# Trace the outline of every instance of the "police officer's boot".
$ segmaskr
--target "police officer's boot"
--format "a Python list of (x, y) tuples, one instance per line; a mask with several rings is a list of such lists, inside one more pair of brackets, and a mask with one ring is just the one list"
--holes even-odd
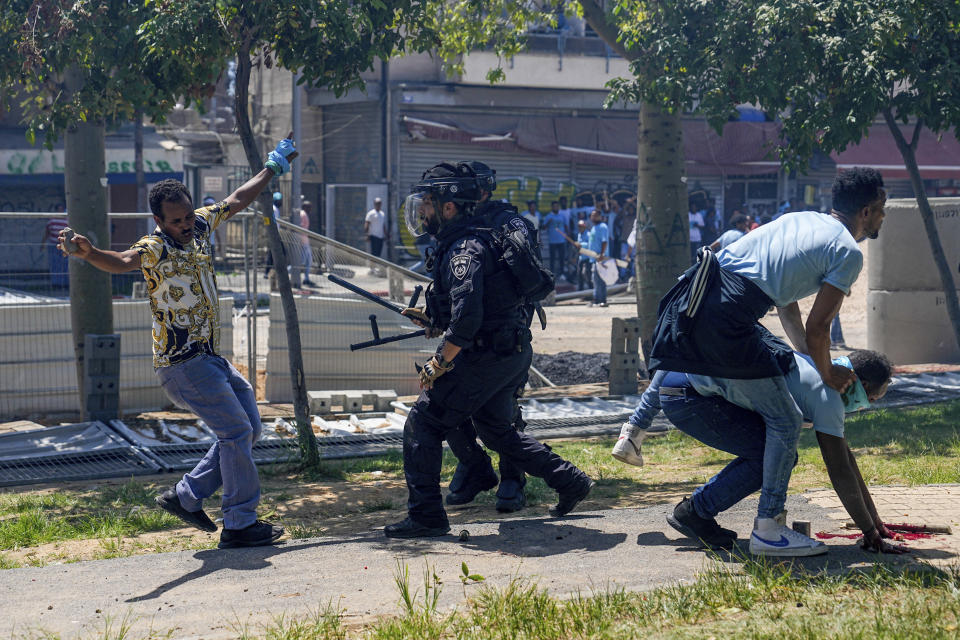
[(526, 506), (526, 502), (523, 484), (514, 479), (503, 479), (496, 493), (497, 498), (496, 507), (497, 511), (503, 513), (509, 513), (517, 511)]
[(446, 498), (446, 504), (452, 506), (468, 504), (474, 500), (479, 493), (489, 490), (497, 486), (499, 479), (488, 459), (485, 466), (479, 467), (471, 467), (459, 462), (449, 486), (449, 492)]
[(409, 538), (434, 537), (446, 535), (450, 530), (449, 524), (444, 524), (437, 526), (430, 526), (424, 525), (414, 520), (409, 516), (402, 521), (388, 525), (384, 529), (385, 536), (395, 538)]

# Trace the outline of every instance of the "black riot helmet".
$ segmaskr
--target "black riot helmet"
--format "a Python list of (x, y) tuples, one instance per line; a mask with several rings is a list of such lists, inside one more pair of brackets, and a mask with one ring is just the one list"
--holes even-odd
[(497, 189), (496, 176), (496, 171), (484, 163), (479, 161), (471, 161), (467, 163), (473, 170), (477, 179), (478, 186), (481, 192), (488, 192), (491, 194)]
[[(426, 233), (435, 234), (442, 223), (440, 212), (445, 202), (454, 202), (461, 214), (472, 215), (475, 206), (480, 200), (480, 193), (476, 173), (468, 163), (460, 162), (456, 163), (442, 162), (424, 172), (419, 182), (413, 185), (404, 205), (404, 217), (409, 230), (415, 235)], [(433, 224), (424, 218), (423, 211), (425, 197), (429, 195), (437, 215)]]

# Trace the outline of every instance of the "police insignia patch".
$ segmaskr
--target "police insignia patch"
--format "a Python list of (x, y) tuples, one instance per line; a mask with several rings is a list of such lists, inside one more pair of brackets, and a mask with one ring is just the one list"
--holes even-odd
[(472, 259), (471, 255), (466, 253), (454, 256), (450, 261), (451, 269), (454, 276), (458, 279), (462, 280), (466, 275)]

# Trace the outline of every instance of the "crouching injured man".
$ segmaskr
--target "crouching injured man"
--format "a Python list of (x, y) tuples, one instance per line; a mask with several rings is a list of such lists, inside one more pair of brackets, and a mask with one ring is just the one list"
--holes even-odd
[[(707, 445), (737, 456), (726, 467), (677, 505), (667, 520), (672, 527), (710, 549), (730, 549), (736, 540), (736, 532), (721, 527), (714, 518), (761, 488), (766, 440), (765, 425), (762, 416), (723, 399), (709, 376), (659, 371), (643, 395), (630, 423), (646, 428), (661, 409), (669, 420), (680, 430)], [(804, 421), (812, 424), (832, 484), (847, 512), (863, 533), (862, 548), (883, 553), (904, 553), (906, 548), (886, 541), (895, 537), (882, 522), (845, 437), (844, 414), (865, 408), (885, 395), (891, 374), (891, 365), (885, 356), (874, 351), (856, 350), (847, 357), (834, 359), (834, 364), (852, 369), (857, 377), (848, 391), (842, 395), (824, 384), (811, 358), (794, 351), (795, 367), (785, 376), (786, 386), (803, 414)], [(827, 553), (827, 547), (822, 542), (806, 543), (807, 538), (784, 526), (785, 516), (780, 503), (781, 515), (773, 520), (779, 525), (768, 537), (756, 521), (749, 543), (750, 553), (765, 556), (806, 556)], [(790, 479), (788, 475), (783, 480), (783, 493)]]

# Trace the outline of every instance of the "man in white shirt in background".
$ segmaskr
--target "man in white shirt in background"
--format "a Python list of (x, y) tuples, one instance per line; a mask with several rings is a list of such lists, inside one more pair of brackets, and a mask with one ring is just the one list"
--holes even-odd
[(384, 243), (387, 237), (386, 215), (382, 208), (382, 198), (376, 197), (373, 204), (373, 208), (366, 213), (364, 224), (364, 231), (370, 246), (370, 254), (380, 258)]

